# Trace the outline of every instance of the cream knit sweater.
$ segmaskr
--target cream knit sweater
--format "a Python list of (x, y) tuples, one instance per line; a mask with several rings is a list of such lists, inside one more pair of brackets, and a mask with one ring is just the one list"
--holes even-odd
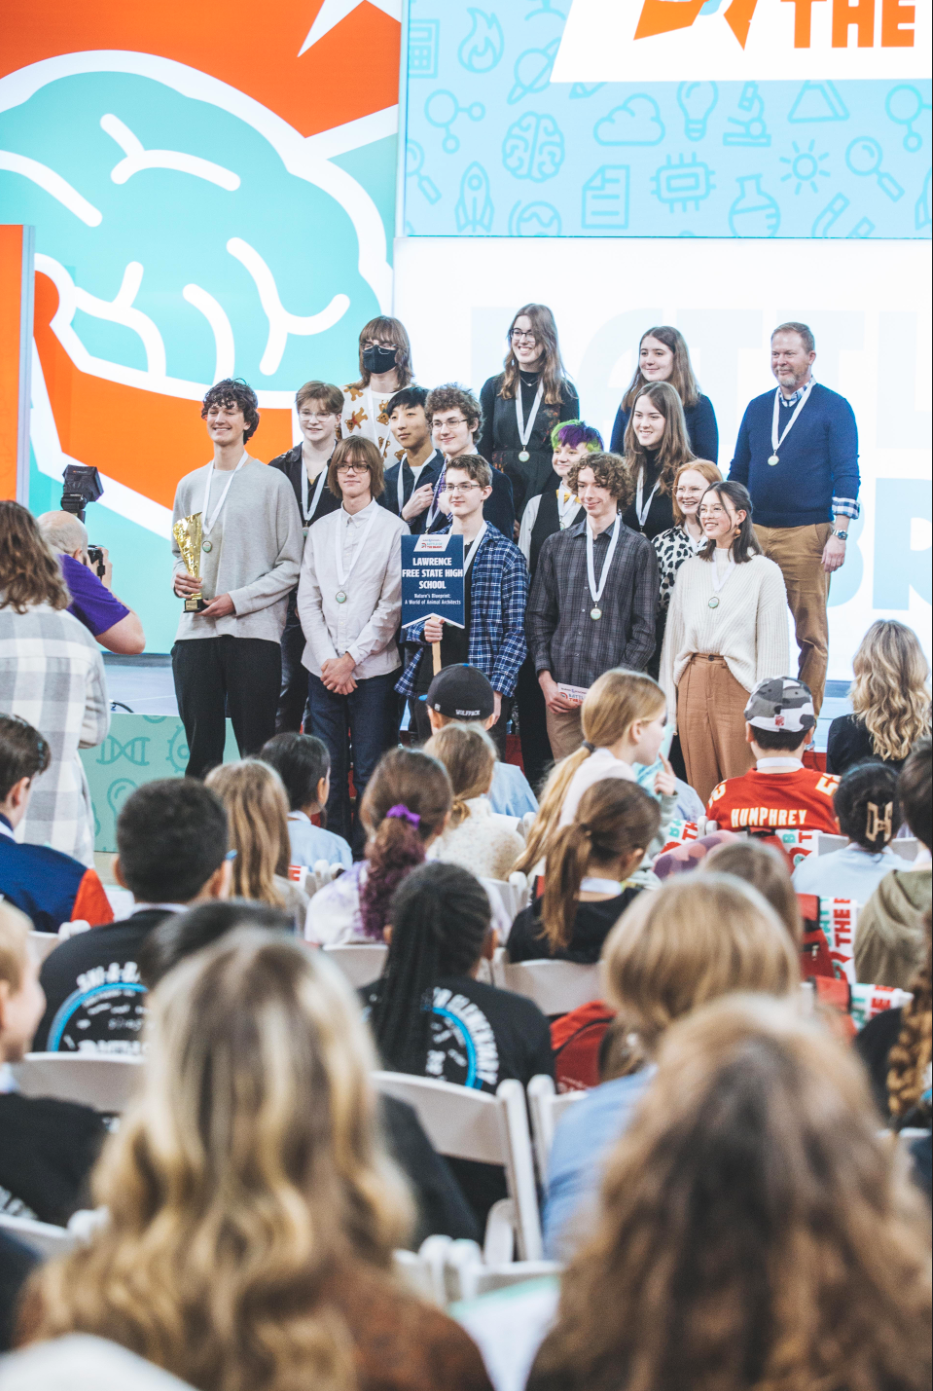
[(789, 675), (788, 613), (785, 586), (780, 568), (772, 561), (757, 553), (747, 562), (735, 566), (718, 594), (719, 605), (711, 608), (715, 559), (708, 562), (697, 556), (689, 559), (678, 569), (665, 632), (660, 667), (660, 683), (667, 697), (669, 719), (676, 719), (677, 686), (692, 653), (722, 655), (735, 679), (749, 692), (762, 678)]

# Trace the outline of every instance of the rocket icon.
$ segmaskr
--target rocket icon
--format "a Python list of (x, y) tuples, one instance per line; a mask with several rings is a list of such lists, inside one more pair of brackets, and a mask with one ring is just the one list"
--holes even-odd
[(461, 180), (460, 195), (455, 208), (455, 214), (458, 231), (462, 233), (491, 233), (494, 208), (490, 194), (489, 181), (485, 169), (478, 163), (474, 161), (466, 169)]

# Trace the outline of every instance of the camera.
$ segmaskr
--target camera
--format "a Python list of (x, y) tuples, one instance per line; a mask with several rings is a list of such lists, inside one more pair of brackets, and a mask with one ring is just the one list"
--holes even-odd
[(103, 548), (96, 546), (88, 545), (88, 554), (92, 564), (96, 570), (98, 577), (103, 580), (106, 573), (106, 569), (103, 552)]
[(95, 467), (73, 464), (69, 464), (63, 473), (64, 489), (60, 505), (62, 510), (77, 516), (83, 523), (85, 519), (85, 509), (87, 504), (99, 500), (103, 492), (98, 471)]

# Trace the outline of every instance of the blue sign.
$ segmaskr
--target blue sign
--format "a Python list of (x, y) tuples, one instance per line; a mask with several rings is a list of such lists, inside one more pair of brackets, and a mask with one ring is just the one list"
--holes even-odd
[(463, 536), (447, 533), (417, 536), (402, 536), (401, 541), (402, 575), (402, 607), (401, 626), (405, 628), (429, 617), (438, 617), (461, 628), (465, 626), (464, 559)]

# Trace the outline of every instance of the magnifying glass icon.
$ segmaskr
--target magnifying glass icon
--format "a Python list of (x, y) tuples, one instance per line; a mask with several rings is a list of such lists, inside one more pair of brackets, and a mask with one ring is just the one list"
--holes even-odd
[(851, 142), (846, 151), (846, 162), (851, 172), (859, 176), (874, 176), (881, 190), (893, 201), (897, 201), (904, 195), (904, 190), (892, 175), (883, 172), (880, 167), (883, 157), (883, 151), (878, 141), (871, 137), (859, 137)]

